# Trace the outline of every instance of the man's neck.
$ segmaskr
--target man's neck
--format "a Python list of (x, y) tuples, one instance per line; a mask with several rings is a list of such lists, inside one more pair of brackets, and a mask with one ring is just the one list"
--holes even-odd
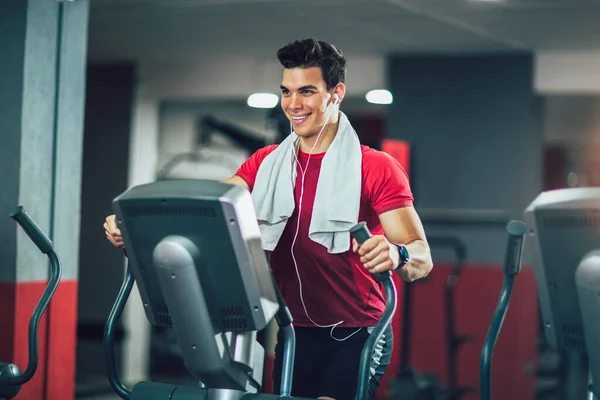
[[(305, 153), (310, 153), (315, 154), (322, 153), (326, 152), (329, 147), (333, 141), (338, 130), (339, 124), (339, 117), (335, 122), (329, 123), (326, 125), (323, 131), (320, 136), (316, 135), (312, 136), (308, 138), (300, 138), (300, 150)], [(318, 143), (314, 144), (316, 143), (318, 137)]]

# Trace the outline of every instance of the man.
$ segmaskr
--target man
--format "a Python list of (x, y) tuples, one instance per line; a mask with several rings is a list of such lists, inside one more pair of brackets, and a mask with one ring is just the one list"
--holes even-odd
[[(275, 279), (294, 319), (297, 340), (292, 396), (351, 400), (355, 398), (361, 350), (385, 308), (384, 294), (372, 274), (393, 269), (408, 282), (427, 276), (432, 267), (430, 252), (421, 222), (412, 204), (413, 199), (406, 173), (397, 161), (388, 155), (361, 145), (347, 118), (338, 108), (346, 93), (345, 79), (346, 61), (341, 52), (330, 44), (312, 39), (294, 41), (278, 51), (277, 56), (284, 69), (281, 87), (281, 106), (290, 121), (293, 132), (280, 144), (268, 146), (256, 152), (241, 166), (236, 174), (222, 182), (244, 187), (251, 191), (261, 229), (263, 247), (270, 252), (270, 261)], [(392, 347), (391, 326), (385, 333), (372, 360), (369, 390), (372, 397), (389, 363)], [(359, 247), (355, 240), (351, 240), (347, 229), (359, 221), (365, 221), (373, 236)], [(278, 337), (274, 374), (274, 388), (280, 387), (283, 344), (281, 331)], [(111, 215), (104, 225), (107, 237), (117, 247), (124, 243)]]

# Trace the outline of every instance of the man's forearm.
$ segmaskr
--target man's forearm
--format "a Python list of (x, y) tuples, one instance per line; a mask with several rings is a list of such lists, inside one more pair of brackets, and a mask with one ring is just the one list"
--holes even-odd
[(410, 282), (426, 277), (432, 269), (433, 265), (429, 246), (424, 240), (416, 240), (405, 244), (405, 245), (409, 255), (409, 262), (404, 266), (396, 270), (397, 272), (403, 280)]

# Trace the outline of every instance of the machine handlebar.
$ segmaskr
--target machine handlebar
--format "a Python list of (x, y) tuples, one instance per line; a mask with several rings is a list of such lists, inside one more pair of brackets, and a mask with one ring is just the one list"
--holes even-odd
[(504, 264), (504, 273), (510, 276), (514, 276), (520, 273), (522, 261), (522, 253), (524, 242), (524, 237), (526, 230), (526, 225), (521, 221), (515, 220), (508, 223), (507, 230), (509, 237)]
[[(395, 284), (392, 278), (392, 271), (387, 271), (374, 274), (376, 279), (382, 282), (385, 290), (386, 302), (386, 306), (384, 312), (364, 346), (361, 355), (360, 366), (358, 379), (356, 399), (359, 400), (369, 399), (370, 361), (376, 346), (384, 332), (391, 322), (396, 310), (397, 300), (397, 293)], [(350, 232), (361, 246), (369, 238), (371, 234), (368, 229), (365, 222), (360, 222), (351, 228)]]
[(35, 308), (33, 313), (30, 319), (28, 337), (28, 353), (29, 357), (27, 367), (24, 373), (21, 373), (17, 365), (9, 363), (4, 363), (0, 362), (0, 398), (12, 398), (16, 396), (20, 390), (21, 386), (31, 380), (36, 372), (39, 361), (38, 352), (38, 333), (40, 320), (58, 286), (61, 276), (61, 268), (60, 261), (53, 249), (53, 245), (50, 240), (28, 214), (22, 206), (18, 206), (10, 215), (21, 227), (42, 253), (47, 255), (50, 261), (49, 271), (50, 269), (48, 284)]
[(53, 245), (50, 240), (32, 219), (25, 210), (23, 206), (18, 206), (9, 216), (18, 223), (33, 242), (43, 254), (47, 254), (53, 250)]
[(499, 300), (487, 334), (484, 343), (480, 360), (480, 400), (492, 400), (492, 365), (494, 349), (508, 309), (514, 285), (515, 277), (521, 271), (522, 253), (526, 228), (524, 223), (520, 221), (510, 221), (507, 226), (508, 239), (507, 248), (504, 265), (504, 279)]
[[(350, 233), (354, 236), (360, 246), (365, 242), (372, 236), (365, 222), (360, 222), (354, 226), (350, 229)], [(374, 275), (377, 280), (382, 282), (390, 279), (392, 275), (392, 271), (384, 271), (386, 272), (376, 273)]]

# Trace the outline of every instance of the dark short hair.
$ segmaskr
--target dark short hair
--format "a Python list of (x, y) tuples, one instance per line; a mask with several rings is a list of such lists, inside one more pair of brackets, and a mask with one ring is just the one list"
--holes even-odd
[(287, 69), (296, 68), (301, 68), (320, 67), (325, 82), (329, 91), (339, 83), (345, 83), (346, 67), (347, 63), (341, 51), (331, 44), (311, 38), (308, 38), (291, 42), (277, 51), (277, 57), (282, 66)]

